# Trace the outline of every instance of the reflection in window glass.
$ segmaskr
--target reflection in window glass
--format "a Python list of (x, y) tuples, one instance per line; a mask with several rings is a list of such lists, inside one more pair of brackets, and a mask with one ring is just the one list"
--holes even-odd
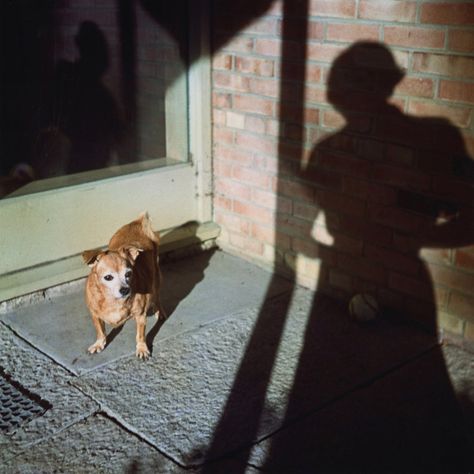
[(8, 40), (1, 43), (2, 73), (1, 79), (0, 198), (107, 177), (107, 169), (114, 175), (132, 172), (136, 169), (146, 169), (175, 160), (187, 160), (187, 91), (186, 74), (187, 52), (187, 10), (185, 1), (162, 2), (119, 0), (106, 0), (86, 5), (80, 0), (64, 0), (60, 2), (2, 2), (0, 9), (2, 28)]

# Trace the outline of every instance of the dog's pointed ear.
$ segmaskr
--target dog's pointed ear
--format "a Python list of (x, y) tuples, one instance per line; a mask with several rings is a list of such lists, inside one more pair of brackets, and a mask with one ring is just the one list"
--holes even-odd
[(121, 253), (123, 257), (124, 257), (131, 260), (131, 261), (135, 262), (140, 253), (144, 251), (145, 250), (141, 248), (133, 245), (128, 245), (130, 246), (125, 246), (120, 249), (119, 253)]
[(85, 263), (90, 267), (92, 267), (97, 264), (97, 263), (100, 259), (104, 253), (102, 249), (90, 249), (92, 250), (87, 250), (83, 252), (82, 251), (82, 256), (84, 263)]

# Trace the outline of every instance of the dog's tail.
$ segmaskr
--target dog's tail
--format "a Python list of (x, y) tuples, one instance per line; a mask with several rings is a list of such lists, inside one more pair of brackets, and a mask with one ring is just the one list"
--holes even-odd
[(157, 244), (159, 243), (159, 234), (158, 232), (154, 232), (152, 228), (152, 224), (151, 220), (147, 211), (143, 211), (139, 216), (138, 219), (141, 223), (142, 230), (144, 234), (154, 242)]

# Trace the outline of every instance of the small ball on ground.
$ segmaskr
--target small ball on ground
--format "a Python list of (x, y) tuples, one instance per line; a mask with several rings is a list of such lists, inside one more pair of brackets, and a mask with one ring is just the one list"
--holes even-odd
[(349, 313), (352, 319), (359, 323), (367, 322), (375, 320), (377, 318), (379, 311), (379, 306), (376, 299), (373, 295), (366, 293), (357, 294), (352, 297), (349, 303)]

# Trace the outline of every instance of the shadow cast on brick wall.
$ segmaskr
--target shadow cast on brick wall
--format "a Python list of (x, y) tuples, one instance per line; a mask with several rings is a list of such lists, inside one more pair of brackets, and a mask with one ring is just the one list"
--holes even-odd
[[(319, 262), (318, 282), (292, 387), (281, 424), (290, 427), (265, 441), (269, 447), (263, 466), (271, 472), (307, 472), (317, 467), (327, 470), (350, 469), (434, 469), (447, 471), (467, 469), (469, 448), (463, 435), (449, 432), (453, 426), (462, 427), (461, 416), (440, 349), (436, 344), (436, 297), (430, 274), (419, 254), (423, 248), (449, 248), (474, 244), (472, 184), (474, 179), (473, 166), (458, 130), (445, 119), (409, 117), (389, 102), (393, 89), (403, 76), (387, 46), (373, 42), (355, 43), (340, 54), (330, 67), (327, 87), (329, 101), (344, 118), (345, 124), (340, 130), (317, 143), (307, 159), (304, 148), (305, 100), (305, 62), (295, 60), (295, 50), (301, 58), (306, 58), (308, 1), (284, 2), (283, 12), (280, 92), (289, 81), (299, 85), (296, 100), (291, 103), (280, 96), (279, 111), (278, 181), (276, 186), (275, 259), (292, 283), (293, 290), (280, 300), (277, 311), (269, 300), (262, 307), (207, 455), (210, 462), (221, 453), (227, 437), (241, 429), (242, 440), (256, 441), (276, 357), (297, 285), (296, 260), (301, 256)], [(390, 378), (389, 387), (380, 387), (380, 392), (357, 401), (348, 411), (319, 417), (320, 427), (305, 423), (291, 429), (300, 407), (313, 401), (316, 408), (326, 387), (311, 383), (327, 371), (336, 370), (349, 374), (362, 360), (356, 354), (366, 352), (365, 347), (352, 347), (354, 358), (341, 368), (338, 354), (344, 354), (346, 341), (337, 335), (337, 324), (325, 323), (320, 313), (325, 311), (323, 294), (346, 301), (357, 292), (375, 294), (386, 317), (418, 323), (432, 337), (433, 347), (428, 358), (416, 362), (410, 372)], [(234, 472), (244, 472), (251, 459), (251, 445), (234, 454)], [(427, 404), (422, 417), (418, 416), (423, 397), (428, 401), (432, 389), (436, 392), (438, 412), (434, 405)], [(293, 200), (293, 214), (298, 214), (298, 226), (284, 204), (289, 199)], [(252, 402), (244, 414), (241, 409), (243, 392)], [(281, 130), (292, 126), (292, 141), (288, 142)], [(382, 357), (384, 350), (372, 346), (373, 358)], [(218, 467), (211, 462), (203, 472), (217, 472)], [(436, 425), (427, 421), (438, 416), (444, 421)], [(288, 234), (294, 244), (288, 253)], [(404, 407), (390, 408), (391, 401)]]

